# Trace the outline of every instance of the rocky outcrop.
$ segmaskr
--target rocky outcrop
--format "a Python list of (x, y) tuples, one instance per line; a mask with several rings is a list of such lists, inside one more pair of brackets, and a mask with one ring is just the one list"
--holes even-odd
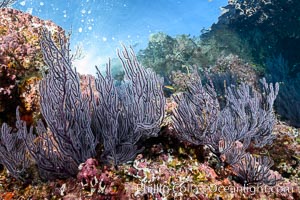
[[(281, 54), (289, 61), (292, 70), (297, 65), (300, 72), (300, 57), (296, 55), (300, 48), (300, 22), (299, 18), (300, 8), (300, 1), (296, 0), (289, 0), (285, 1), (279, 0), (255, 0), (251, 1), (245, 0), (229, 0), (228, 5), (223, 8), (223, 13), (219, 18), (218, 22), (212, 26), (211, 31), (203, 35), (204, 38), (220, 38), (219, 42), (224, 43), (222, 40), (227, 35), (217, 36), (227, 30), (227, 32), (241, 40), (240, 45), (235, 46), (242, 49), (239, 51), (245, 54), (248, 53), (248, 57), (259, 64), (264, 64), (267, 58)], [(231, 50), (233, 54), (237, 50), (236, 48)]]
[(223, 13), (219, 18), (218, 22), (212, 26), (211, 30), (204, 34), (202, 38), (206, 43), (219, 45), (211, 45), (214, 51), (210, 50), (211, 53), (226, 51), (228, 54), (233, 53), (250, 63), (260, 72), (260, 75), (267, 77), (269, 81), (281, 83), (278, 97), (275, 104), (276, 112), (280, 115), (281, 119), (286, 121), (292, 126), (300, 127), (300, 90), (299, 86), (300, 78), (300, 56), (298, 55), (300, 51), (300, 1), (296, 0), (255, 0), (251, 1), (245, 0), (229, 0), (228, 5), (223, 8)]
[(41, 77), (41, 71), (46, 70), (39, 44), (40, 40), (40, 32), (42, 27), (46, 27), (54, 33), (64, 33), (63, 29), (50, 21), (42, 20), (27, 13), (9, 8), (2, 8), (0, 11), (0, 87), (0, 123), (4, 121), (14, 121), (13, 117), (10, 113), (15, 113), (15, 109), (19, 105), (26, 121), (31, 122), (33, 119), (39, 112), (37, 83)]

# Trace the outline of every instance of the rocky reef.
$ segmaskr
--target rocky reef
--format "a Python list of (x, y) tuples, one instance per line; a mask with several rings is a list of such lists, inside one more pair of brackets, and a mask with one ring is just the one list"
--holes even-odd
[(210, 52), (223, 52), (235, 54), (253, 65), (263, 76), (268, 77), (269, 81), (282, 83), (278, 98), (275, 104), (275, 108), (282, 120), (288, 121), (292, 126), (300, 127), (300, 90), (299, 86), (300, 74), (300, 58), (298, 54), (300, 46), (300, 22), (299, 18), (300, 8), (300, 2), (296, 0), (290, 0), (286, 1), (278, 0), (256, 0), (252, 1), (242, 0), (229, 0), (228, 5), (223, 8), (223, 13), (219, 18), (217, 23), (212, 25), (211, 29), (200, 37), (210, 46)]
[[(7, 167), (0, 169), (0, 199), (7, 199), (192, 199), (300, 199), (300, 194), (300, 130), (276, 119), (273, 109), (273, 104), (278, 92), (278, 84), (267, 84), (264, 79), (262, 90), (257, 83), (261, 75), (268, 75), (246, 59), (252, 57), (251, 51), (241, 49), (232, 52), (219, 41), (219, 25), (214, 25), (211, 32), (203, 36), (210, 39), (191, 38), (185, 35), (173, 38), (161, 33), (152, 36), (148, 47), (137, 56), (149, 69), (142, 68), (133, 51), (118, 51), (128, 81), (116, 86), (108, 63), (106, 76), (99, 73), (98, 78), (88, 75), (79, 75), (73, 70), (66, 38), (63, 30), (51, 22), (42, 20), (16, 10), (5, 8), (0, 10), (1, 17), (0, 30), (1, 41), (0, 52), (0, 103), (1, 121), (14, 122), (13, 116), (18, 105), (15, 127), (10, 128), (5, 122), (0, 131), (0, 162)], [(221, 16), (219, 23), (227, 26), (231, 23), (236, 23), (231, 18), (246, 16), (237, 19), (242, 21), (257, 15), (269, 5), (268, 1), (255, 1), (249, 5), (244, 1), (230, 1), (227, 12)], [(162, 81), (155, 71), (170, 78), (172, 98), (164, 98), (162, 90)], [(208, 71), (202, 82), (194, 65), (201, 65), (199, 70)], [(37, 127), (28, 129), (28, 125), (37, 122)], [(236, 47), (241, 44), (236, 40), (231, 47)], [(43, 118), (38, 121), (41, 106)], [(275, 83), (281, 79), (267, 78)], [(264, 17), (255, 23), (264, 23)], [(277, 64), (285, 62), (276, 59)], [(42, 80), (42, 72), (46, 74)], [(213, 57), (206, 57), (209, 53)]]
[(9, 8), (1, 8), (0, 13), (1, 16), (0, 21), (0, 73), (1, 80), (0, 85), (0, 122), (7, 121), (12, 124), (15, 118), (13, 113), (17, 105), (20, 105), (20, 109), (24, 114), (24, 119), (30, 123), (39, 115), (39, 105), (38, 100), (39, 96), (36, 86), (41, 77), (42, 71), (45, 71), (45, 64), (43, 60), (39, 42), (40, 42), (40, 28), (46, 26), (55, 33), (65, 33), (61, 28), (50, 21), (42, 20), (27, 13)]
[[(218, 22), (212, 25), (211, 30), (202, 36), (204, 38), (213, 38), (217, 39), (217, 42), (226, 45), (232, 44), (235, 37), (242, 39), (243, 43), (238, 40), (236, 42), (237, 46), (228, 46), (228, 49), (231, 53), (240, 52), (239, 56), (253, 60), (260, 64), (264, 63), (268, 57), (276, 56), (282, 54), (284, 58), (288, 60), (291, 66), (298, 65), (299, 63), (299, 57), (296, 53), (299, 49), (300, 44), (299, 25), (299, 12), (300, 6), (299, 1), (295, 0), (282, 1), (280, 0), (256, 0), (252, 1), (242, 0), (228, 0), (228, 5), (223, 8), (223, 13), (219, 18)], [(225, 39), (233, 35), (232, 40), (226, 41)], [(230, 35), (222, 34), (227, 31)]]

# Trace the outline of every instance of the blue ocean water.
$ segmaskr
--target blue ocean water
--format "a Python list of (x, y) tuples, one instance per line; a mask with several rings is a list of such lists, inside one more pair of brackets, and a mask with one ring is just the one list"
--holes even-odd
[(71, 41), (72, 50), (79, 46), (83, 49), (83, 58), (74, 62), (74, 64), (79, 72), (95, 74), (95, 65), (101, 66), (107, 62), (109, 57), (114, 57), (116, 48), (120, 47), (120, 43), (134, 46), (136, 51), (147, 46), (149, 35), (159, 32), (163, 32), (171, 36), (175, 36), (181, 34), (199, 35), (203, 28), (208, 29), (217, 20), (221, 13), (221, 7), (227, 5), (227, 0), (134, 0), (67, 0), (63, 1), (59, 0), (44, 1), (30, 0), (16, 1), (13, 7), (26, 12), (45, 20), (50, 20), (63, 28), (72, 32)]

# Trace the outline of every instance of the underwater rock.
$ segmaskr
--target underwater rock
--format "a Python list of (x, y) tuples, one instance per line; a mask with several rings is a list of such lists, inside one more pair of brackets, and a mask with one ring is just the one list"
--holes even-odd
[(64, 33), (63, 29), (50, 21), (42, 20), (27, 13), (9, 8), (0, 8), (0, 75), (1, 79), (0, 84), (0, 121), (6, 121), (10, 122), (14, 120), (10, 113), (14, 113), (17, 105), (21, 106), (21, 112), (28, 116), (26, 118), (30, 124), (33, 119), (39, 113), (39, 109), (37, 89), (36, 83), (37, 84), (41, 77), (41, 71), (45, 70), (42, 54), (40, 47), (40, 31), (41, 27), (46, 27), (54, 33)]
[[(218, 58), (215, 64), (211, 69), (211, 73), (216, 74), (225, 74), (227, 73), (237, 77), (237, 82), (242, 83), (240, 82), (245, 82), (251, 86), (256, 86), (258, 82), (259, 78), (258, 73), (251, 64), (248, 63), (243, 60), (236, 55), (230, 54), (227, 56), (222, 56)], [(227, 83), (226, 87), (230, 86), (231, 83)]]
[[(267, 58), (281, 54), (289, 61), (291, 68), (298, 66), (300, 62), (298, 54), (300, 46), (300, 23), (299, 19), (300, 7), (300, 1), (294, 0), (283, 1), (281, 0), (255, 0), (251, 1), (243, 0), (230, 0), (228, 5), (223, 8), (223, 13), (219, 18), (217, 23), (212, 25), (211, 30), (201, 36), (201, 37), (206, 39), (206, 42), (217, 39), (217, 44), (222, 43), (231, 49), (232, 53), (239, 52), (245, 56), (259, 64), (264, 64)], [(234, 40), (225, 40), (229, 38), (223, 33), (229, 33)], [(231, 45), (236, 41), (237, 45)]]
[(99, 164), (97, 160), (92, 158), (88, 158), (84, 163), (79, 164), (79, 172), (77, 176), (77, 180), (80, 185), (82, 189), (84, 189), (88, 196), (95, 198), (103, 199), (108, 198), (108, 199), (122, 196), (124, 192), (124, 188), (123, 183), (120, 178), (116, 177), (116, 172), (110, 168), (106, 166), (100, 168)]
[(96, 177), (100, 172), (100, 170), (96, 168), (99, 166), (99, 165), (97, 160), (95, 159), (90, 158), (84, 163), (80, 164), (79, 168), (79, 172), (77, 178), (80, 182), (83, 188), (88, 188), (90, 189), (94, 187), (97, 183), (97, 177)]
[(9, 103), (5, 100), (11, 100), (16, 92), (16, 79), (15, 70), (7, 67), (8, 66), (2, 65), (0, 67), (0, 108), (0, 112), (3, 112), (5, 109), (6, 104)]
[(90, 96), (91, 95), (91, 91), (89, 90), (92, 90), (95, 100), (98, 101), (100, 97), (99, 93), (97, 91), (96, 93), (95, 76), (88, 74), (81, 74), (79, 75), (80, 81), (80, 88), (82, 92), (83, 96), (84, 95)]

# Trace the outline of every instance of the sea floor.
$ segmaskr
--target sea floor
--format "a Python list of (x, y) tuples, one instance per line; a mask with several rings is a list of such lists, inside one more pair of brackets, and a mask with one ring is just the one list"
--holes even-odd
[(138, 155), (134, 162), (129, 164), (123, 165), (116, 169), (103, 166), (96, 166), (98, 175), (97, 178), (89, 180), (80, 180), (80, 178), (71, 178), (64, 180), (58, 180), (45, 182), (41, 181), (33, 183), (23, 183), (15, 179), (4, 169), (1, 170), (0, 177), (0, 199), (8, 200), (15, 199), (61, 199), (65, 200), (78, 199), (188, 199), (283, 199), (287, 200), (292, 199), (300, 199), (300, 130), (286, 125), (280, 122), (275, 126), (274, 133), (277, 137), (272, 146), (264, 149), (260, 150), (254, 148), (250, 150), (252, 154), (267, 154), (273, 159), (275, 164), (271, 169), (280, 173), (283, 179), (274, 186), (254, 185), (244, 185), (234, 180), (230, 167), (226, 167), (220, 166), (212, 154), (205, 148), (186, 145), (175, 140), (169, 135), (170, 130), (163, 130), (166, 134), (149, 142), (143, 154)]

